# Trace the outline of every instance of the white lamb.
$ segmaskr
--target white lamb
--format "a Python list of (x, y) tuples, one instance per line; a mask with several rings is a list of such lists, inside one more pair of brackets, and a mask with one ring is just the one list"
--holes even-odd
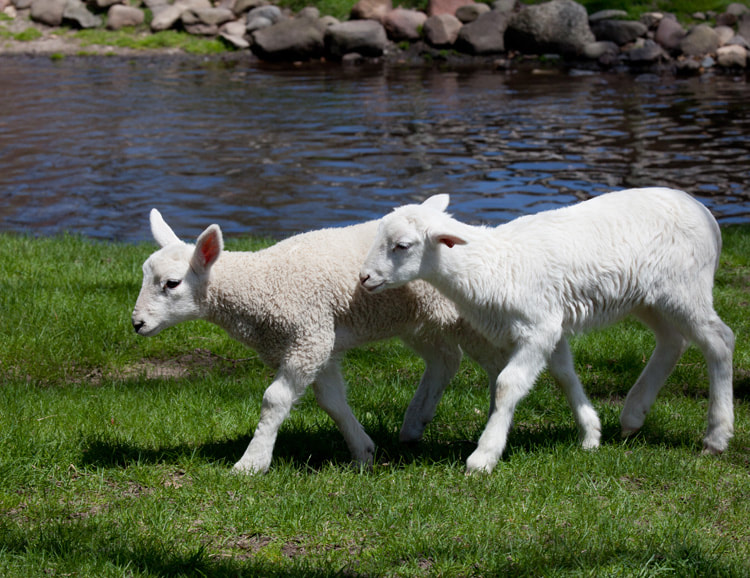
[[(211, 224), (198, 238), (195, 246), (181, 242), (155, 209), (150, 214), (152, 234), (162, 248), (150, 256), (143, 265), (143, 283), (131, 320), (138, 335), (153, 336), (166, 328), (186, 320), (203, 319), (217, 324), (238, 340), (255, 349), (263, 361), (278, 371), (264, 394), (259, 422), (249, 447), (234, 468), (246, 472), (264, 472), (269, 467), (278, 430), (294, 404), (313, 381), (317, 401), (339, 427), (355, 460), (368, 465), (373, 459), (374, 445), (347, 405), (345, 384), (339, 362), (345, 350), (376, 340), (398, 336), (425, 360), (426, 368), (418, 388), (406, 412), (400, 436), (401, 441), (418, 441), (433, 415), (444, 389), (459, 367), (463, 349), (483, 366), (493, 384), (506, 356), (459, 319), (454, 305), (428, 284), (416, 281), (393, 293), (374, 296), (359, 287), (358, 272), (377, 231), (377, 221), (346, 227), (316, 231), (296, 236), (256, 252), (224, 252), (220, 226)], [(567, 392), (574, 401), (584, 396), (583, 391)]]
[(538, 376), (548, 363), (551, 371), (577, 381), (565, 336), (615, 322), (631, 313), (653, 330), (657, 342), (653, 355), (627, 397), (620, 418), (623, 435), (638, 431), (664, 382), (691, 341), (699, 347), (707, 362), (710, 386), (707, 433), (704, 438), (704, 453), (724, 452), (733, 433), (732, 358), (735, 338), (713, 309), (712, 289), (721, 249), (720, 229), (708, 210), (684, 192), (661, 188), (628, 190), (607, 194), (574, 206), (523, 217), (495, 228), (473, 227), (457, 221), (446, 214), (448, 195), (436, 195), (420, 205), (403, 206), (382, 219), (375, 241), (360, 272), (361, 284), (373, 293), (418, 279), (426, 280), (455, 302), (460, 315), (500, 348), (508, 348), (511, 357), (497, 378), (494, 408), (476, 449), (467, 460), (467, 471), (491, 471), (501, 457), (516, 404), (529, 392)]

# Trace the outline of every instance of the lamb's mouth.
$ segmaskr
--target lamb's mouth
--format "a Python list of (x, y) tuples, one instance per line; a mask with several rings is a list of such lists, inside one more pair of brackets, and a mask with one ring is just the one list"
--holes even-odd
[(373, 284), (372, 278), (368, 275), (360, 278), (360, 283), (363, 288), (370, 293), (378, 292), (384, 289), (386, 284), (385, 280), (381, 280), (381, 281)]

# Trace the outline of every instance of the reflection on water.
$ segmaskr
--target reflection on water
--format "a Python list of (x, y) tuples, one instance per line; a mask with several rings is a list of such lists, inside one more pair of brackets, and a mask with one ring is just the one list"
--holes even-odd
[(443, 191), (452, 194), (452, 212), (466, 221), (498, 224), (521, 214), (564, 205), (611, 189), (658, 184), (682, 188), (701, 198), (723, 222), (750, 222), (750, 84), (730, 78), (679, 79), (625, 75), (543, 75), (421, 70), (321, 68), (268, 71), (243, 65), (200, 67), (184, 61), (75, 58), (54, 62), (46, 58), (5, 58), (0, 59), (0, 229), (52, 234), (67, 230), (102, 238), (129, 240), (148, 239), (147, 212), (156, 205), (180, 234), (195, 235), (210, 222), (218, 222), (229, 235), (256, 234), (280, 238), (303, 230), (376, 218), (397, 205)]

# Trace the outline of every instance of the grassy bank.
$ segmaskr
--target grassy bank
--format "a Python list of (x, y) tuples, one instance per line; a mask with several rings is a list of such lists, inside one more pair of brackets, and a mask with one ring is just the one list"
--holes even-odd
[[(736, 435), (727, 453), (717, 458), (699, 456), (707, 406), (705, 364), (698, 353), (690, 349), (666, 387), (638, 438), (620, 441), (617, 421), (622, 399), (650, 353), (651, 336), (632, 322), (574, 341), (578, 371), (605, 425), (602, 449), (591, 453), (579, 449), (571, 413), (546, 374), (519, 408), (504, 459), (492, 475), (465, 478), (463, 465), (485, 423), (488, 404), (483, 374), (468, 361), (446, 394), (422, 445), (403, 448), (397, 440), (401, 418), (421, 371), (420, 363), (396, 341), (352, 352), (345, 363), (352, 407), (378, 446), (373, 472), (353, 471), (339, 433), (308, 393), (281, 430), (270, 474), (257, 477), (234, 476), (228, 470), (244, 451), (258, 418), (261, 396), (272, 375), (252, 354), (206, 323), (196, 322), (173, 328), (150, 340), (136, 337), (128, 320), (140, 283), (140, 264), (153, 247), (95, 243), (71, 236), (44, 240), (0, 234), (0, 576), (79, 576), (474, 576), (747, 576), (750, 557), (750, 346), (748, 342), (750, 287), (750, 226), (725, 229), (726, 244), (716, 290), (717, 310), (736, 332)], [(258, 248), (260, 241), (233, 241), (229, 248)]]

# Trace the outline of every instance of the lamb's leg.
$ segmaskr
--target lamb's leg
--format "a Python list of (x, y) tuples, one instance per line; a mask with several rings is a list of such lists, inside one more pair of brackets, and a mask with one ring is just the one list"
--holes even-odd
[(587, 397), (574, 368), (573, 358), (567, 340), (563, 338), (558, 344), (549, 361), (549, 372), (563, 390), (574, 415), (575, 420), (578, 426), (581, 443), (584, 449), (591, 449), (599, 447), (601, 432), (601, 424), (596, 411)]
[(656, 343), (655, 348), (645, 368), (627, 395), (620, 418), (623, 437), (633, 434), (641, 428), (647, 414), (654, 402), (661, 388), (688, 346), (688, 342), (674, 324), (669, 321), (660, 313), (654, 310), (642, 310), (634, 315), (650, 328), (654, 332)]
[(508, 432), (511, 426), (516, 405), (532, 388), (538, 376), (545, 366), (548, 355), (558, 340), (559, 336), (552, 339), (543, 339), (533, 343), (529, 342), (519, 345), (498, 377), (495, 395), (495, 410), (490, 417), (486, 427), (479, 440), (477, 449), (467, 459), (467, 473), (480, 472), (490, 472), (499, 460), (506, 445)]
[(720, 320), (714, 312), (710, 317), (691, 338), (701, 350), (706, 359), (709, 377), (709, 402), (707, 431), (703, 441), (703, 453), (714, 454), (722, 453), (727, 447), (734, 432), (733, 387), (732, 383), (733, 373), (732, 363), (734, 347), (734, 335), (730, 328)]
[(405, 342), (425, 360), (425, 369), (417, 389), (406, 411), (399, 438), (401, 442), (407, 443), (421, 440), (426, 426), (430, 423), (434, 416), (445, 389), (459, 368), (462, 356), (462, 352), (458, 346), (442, 342), (438, 343), (412, 340)]
[(347, 402), (346, 395), (346, 384), (342, 374), (338, 360), (331, 360), (320, 371), (313, 386), (317, 401), (321, 408), (333, 419), (343, 436), (355, 461), (366, 466), (371, 466), (373, 460), (375, 445), (356, 418)]
[(293, 405), (305, 389), (308, 383), (302, 383), (292, 377), (291, 372), (280, 370), (271, 384), (264, 393), (259, 421), (251, 441), (243, 456), (234, 466), (234, 470), (247, 473), (262, 473), (267, 471), (271, 463), (274, 445), (280, 427), (289, 414)]

